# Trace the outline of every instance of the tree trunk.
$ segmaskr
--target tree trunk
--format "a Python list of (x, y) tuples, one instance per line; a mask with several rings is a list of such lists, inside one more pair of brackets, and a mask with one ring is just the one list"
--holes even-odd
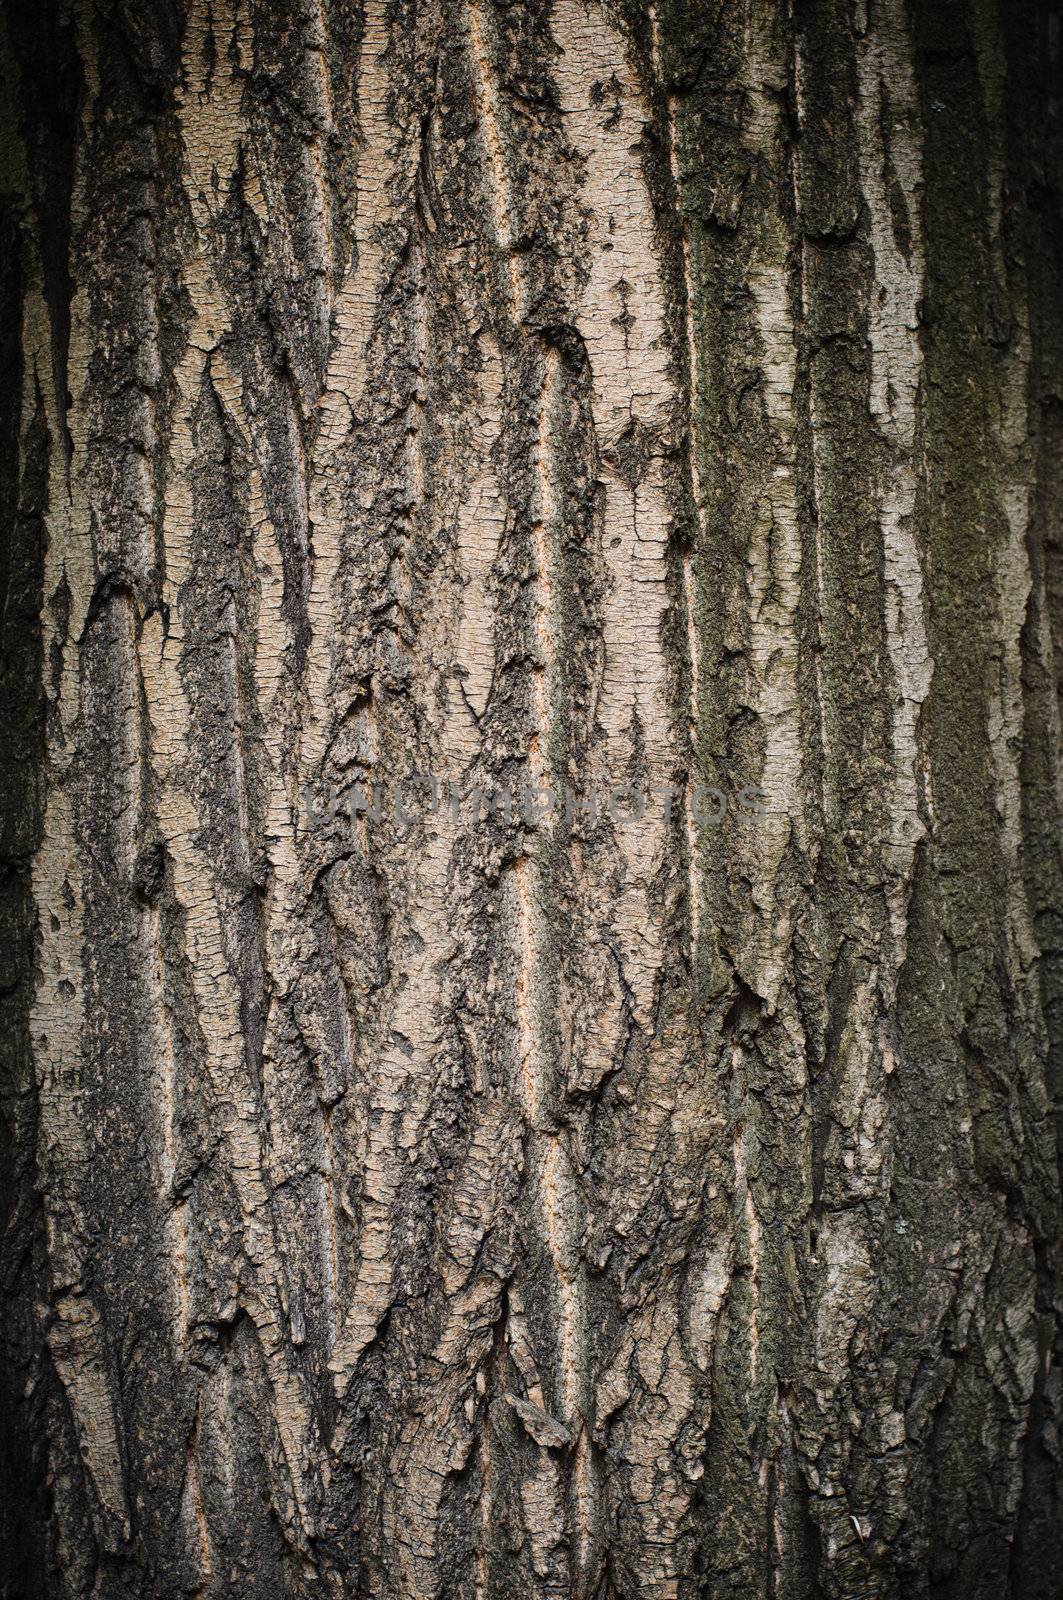
[(3, 910), (5, 1408), (3, 1596), (122, 1600), (187, 1596), (788, 1600), (1048, 1600), (1061, 1594), (1060, 1175), (1055, 1116), (1063, 1071), (1063, 183), (1058, 8), (1041, 0), (236, 0), (10, 0), (2, 126)]

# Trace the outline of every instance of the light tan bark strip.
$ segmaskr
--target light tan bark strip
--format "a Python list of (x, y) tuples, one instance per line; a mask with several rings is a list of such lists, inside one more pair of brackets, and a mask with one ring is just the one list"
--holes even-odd
[[(920, 709), (930, 689), (931, 671), (924, 616), (922, 562), (915, 535), (916, 497), (920, 468), (917, 458), (917, 422), (922, 363), (918, 334), (919, 310), (925, 275), (921, 211), (922, 169), (920, 121), (906, 17), (897, 0), (876, 7), (872, 26), (856, 45), (860, 88), (857, 108), (863, 190), (868, 207), (875, 276), (870, 302), (871, 413), (891, 453), (880, 489), (878, 512), (885, 559), (887, 646), (898, 690), (892, 718), (894, 761), (891, 850), (899, 881), (889, 896), (896, 971), (904, 961), (908, 887), (916, 847), (925, 830), (920, 813), (920, 798), (929, 796), (917, 740)], [(898, 239), (888, 182), (891, 172), (908, 215), (907, 250)], [(889, 116), (889, 147), (882, 137)]]
[[(555, 1405), (574, 1443), (572, 1463), (574, 1514), (572, 1580), (581, 1594), (592, 1567), (594, 1495), (584, 1421), (588, 1413), (584, 1271), (577, 1243), (582, 1227), (581, 1206), (563, 1131), (558, 1128), (557, 1087), (551, 1067), (556, 1051), (550, 996), (549, 943), (544, 922), (549, 893), (543, 839), (530, 838), (529, 853), (516, 862), (507, 887), (507, 921), (514, 931), (517, 1086), (526, 1127), (526, 1176), (551, 1266), (557, 1317), (556, 1361), (545, 1396), (538, 1379), (533, 1376), (528, 1398), (534, 1406)], [(542, 355), (533, 484), (536, 502), (531, 509), (535, 589), (535, 657), (531, 670), (531, 713), (527, 774), (532, 785), (556, 796), (563, 782), (552, 761), (558, 625), (553, 548), (557, 534), (559, 465), (555, 428), (561, 393), (558, 352), (550, 346)], [(504, 255), (502, 279), (508, 317), (514, 330), (519, 329), (525, 296), (520, 260), (512, 251), (518, 217), (502, 135), (489, 22), (476, 0), (469, 5), (470, 52), (484, 155), (484, 183), (499, 249)], [(565, 1540), (562, 1484), (546, 1457), (530, 1492), (539, 1497), (542, 1515), (528, 1522), (535, 1571), (550, 1572), (553, 1551)]]
[[(250, 1275), (245, 1297), (266, 1357), (284, 1463), (285, 1484), (276, 1487), (283, 1500), (291, 1496), (290, 1535), (298, 1542), (313, 1531), (311, 1482), (318, 1470), (318, 1442), (310, 1405), (297, 1367), (291, 1362), (278, 1288), (282, 1279), (266, 1178), (258, 1091), (248, 1069), (237, 985), (227, 963), (223, 929), (211, 864), (197, 840), (202, 822), (188, 786), (187, 765), (193, 737), (191, 710), (181, 671), (185, 587), (192, 575), (193, 490), (196, 468), (192, 421), (207, 358), (219, 346), (228, 325), (227, 307), (210, 265), (208, 243), (214, 198), (234, 171), (240, 142), (246, 136), (235, 79), (223, 73), (206, 76), (205, 45), (213, 14), (206, 5), (193, 11), (186, 36), (186, 91), (178, 108), (188, 163), (187, 195), (196, 226), (198, 249), (189, 262), (185, 285), (194, 313), (187, 351), (175, 375), (179, 398), (170, 443), (170, 471), (162, 524), (166, 567), (164, 589), (170, 624), (167, 632), (158, 613), (147, 620), (140, 639), (140, 663), (151, 723), (150, 751), (159, 793), (159, 824), (172, 863), (174, 895), (185, 920), (189, 964), (209, 1079), (230, 1158), (229, 1171), (244, 1217), (243, 1245)], [(239, 36), (240, 12), (234, 6), (223, 21)]]
[[(63, 449), (53, 444), (49, 465), (43, 594), (49, 600), (65, 587), (69, 600), (65, 630), (60, 631), (54, 606), (46, 602), (42, 614), (42, 659), (55, 673), (46, 759), (47, 785), (41, 843), (33, 863), (32, 894), (38, 911), (39, 951), (30, 1026), (38, 1088), (37, 1161), (46, 1222), (51, 1291), (55, 1316), (48, 1329), (48, 1344), (69, 1403), (85, 1466), (100, 1505), (99, 1534), (102, 1548), (113, 1549), (130, 1531), (130, 1517), (121, 1465), (119, 1409), (110, 1388), (100, 1314), (91, 1293), (83, 1188), (90, 1158), (83, 1135), (82, 1089), (84, 998), (83, 876), (77, 807), (73, 792), (77, 751), (74, 736), (85, 690), (80, 671), (80, 651), (95, 573), (88, 501), (77, 470), (68, 475)], [(62, 413), (54, 387), (48, 311), (40, 281), (29, 283), (23, 307), (23, 417), (35, 415), (39, 389), (52, 441), (63, 439)], [(89, 300), (83, 287), (72, 304), (67, 380), (74, 401), (65, 414), (76, 460), (82, 460), (90, 428), (88, 373), (91, 349)], [(75, 225), (84, 211), (79, 184), (71, 201)]]
[[(682, 259), (684, 359), (686, 384), (685, 403), (687, 425), (686, 456), (694, 513), (694, 547), (704, 549), (709, 533), (702, 500), (700, 414), (702, 402), (698, 337), (694, 310), (697, 297), (689, 227), (683, 209), (683, 190), (679, 161), (677, 101), (672, 89), (665, 86), (662, 47), (657, 6), (650, 0), (647, 10), (650, 23), (653, 64), (665, 99), (668, 159)], [(697, 618), (698, 569), (689, 547), (682, 551), (680, 568), (683, 615), (690, 680), (688, 709), (690, 749), (689, 764), (695, 769), (686, 776), (684, 803), (688, 860), (688, 890), (691, 925), (691, 950), (693, 959), (698, 951), (702, 898), (699, 867), (699, 838), (694, 799), (700, 714), (701, 650)]]
[[(668, 557), (672, 519), (662, 468), (679, 404), (666, 337), (665, 305), (652, 208), (638, 153), (644, 125), (650, 120), (623, 38), (605, 5), (559, 0), (551, 12), (552, 31), (562, 53), (554, 67), (567, 139), (581, 160), (581, 200), (587, 211), (586, 275), (572, 317), (584, 339), (590, 366), (592, 411), (604, 498), (602, 549), (608, 585), (604, 603), (604, 667), (597, 716), (604, 740), (583, 778), (601, 793), (624, 787), (635, 764), (640, 785), (657, 791), (640, 823), (616, 828), (621, 884), (612, 916), (611, 942), (651, 1064), (643, 1085), (645, 1138), (655, 1145), (674, 1095), (674, 1058), (656, 1045), (656, 1004), (665, 946), (653, 892), (669, 841), (662, 796), (676, 766), (663, 631), (669, 606)], [(667, 1393), (666, 1418), (651, 1419), (646, 1408), (633, 1408), (623, 1447), (635, 1470), (633, 1507), (646, 1537), (639, 1592), (670, 1595), (678, 1591), (676, 1536), (691, 1493), (671, 1468), (670, 1446), (689, 1409), (690, 1387), (678, 1347), (675, 1366), (665, 1361), (657, 1375)], [(614, 1033), (600, 1042), (605, 1057), (616, 1062), (626, 1024), (619, 1008), (611, 1016)], [(644, 1188), (645, 1174), (635, 1178), (635, 1195), (617, 1197), (621, 1214)]]

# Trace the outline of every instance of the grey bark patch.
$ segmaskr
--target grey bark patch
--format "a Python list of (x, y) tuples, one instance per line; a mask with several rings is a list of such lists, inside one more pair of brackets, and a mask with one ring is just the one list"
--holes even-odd
[(560, 1449), (567, 1447), (572, 1442), (572, 1434), (570, 1430), (540, 1407), (510, 1392), (505, 1392), (502, 1397), (520, 1419), (526, 1431), (535, 1442), (545, 1448)]

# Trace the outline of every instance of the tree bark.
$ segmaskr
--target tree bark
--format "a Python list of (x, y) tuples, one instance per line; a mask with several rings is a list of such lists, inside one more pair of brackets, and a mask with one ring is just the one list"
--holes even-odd
[(1062, 1592), (1060, 1168), (1056, 1113), (1063, 1076), (1063, 193), (1058, 6), (1036, 0), (187, 0), (10, 0), (4, 22), (2, 254), (3, 812), (4, 1453), (2, 1594), (15, 1597), (577, 1597), (581, 1600), (1049, 1600)]

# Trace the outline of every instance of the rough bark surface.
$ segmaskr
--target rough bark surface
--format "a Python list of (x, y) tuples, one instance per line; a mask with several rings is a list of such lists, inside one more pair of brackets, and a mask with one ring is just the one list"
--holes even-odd
[[(1059, 7), (1039, 0), (219, 0), (9, 0), (3, 21), (0, 474), (2, 633), (3, 1404), (1, 1593), (72, 1600), (191, 1596), (789, 1600), (1051, 1600), (1062, 1592), (1059, 1099), (1063, 1077), (1063, 154)], [(429, 804), (420, 773), (496, 798)], [(527, 785), (577, 804), (505, 805)], [(651, 802), (604, 803), (625, 784)]]

